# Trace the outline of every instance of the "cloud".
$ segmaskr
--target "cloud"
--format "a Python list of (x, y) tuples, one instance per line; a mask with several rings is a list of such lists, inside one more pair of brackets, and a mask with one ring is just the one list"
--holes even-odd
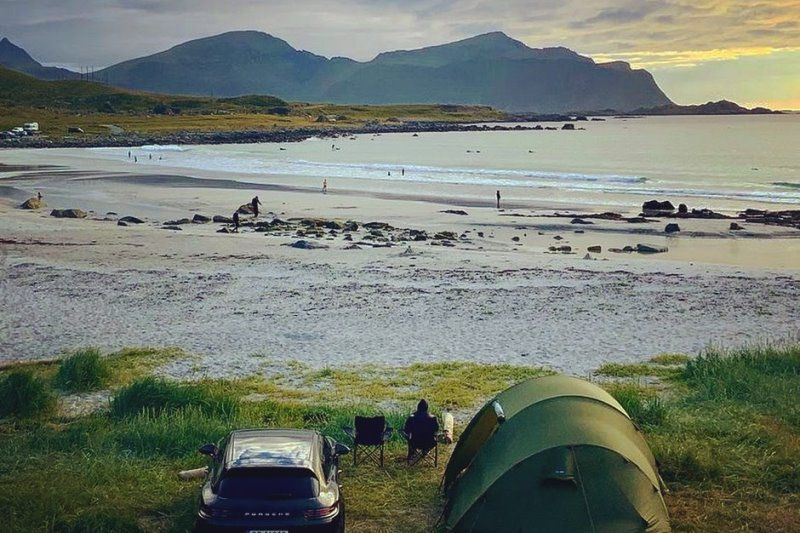
[(703, 65), (770, 56), (776, 50), (793, 50), (800, 47), (800, 0), (549, 0), (226, 0), (0, 0), (0, 36), (7, 36), (42, 62), (102, 66), (162, 50), (188, 40), (238, 29), (262, 30), (282, 38), (296, 47), (327, 56), (347, 56), (366, 61), (382, 51), (434, 45), (499, 29), (531, 46), (565, 46), (603, 61), (620, 59), (661, 72), (676, 70), (685, 72)]

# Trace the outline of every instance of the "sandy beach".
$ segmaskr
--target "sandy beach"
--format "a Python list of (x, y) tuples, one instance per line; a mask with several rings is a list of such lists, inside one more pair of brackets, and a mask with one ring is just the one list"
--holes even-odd
[[(315, 180), (273, 176), (255, 183), (246, 176), (209, 171), (137, 173), (113, 161), (42, 157), (42, 151), (6, 152), (0, 188), (0, 250), (2, 257), (0, 361), (48, 358), (88, 344), (106, 350), (134, 345), (181, 346), (195, 357), (173, 363), (162, 372), (175, 377), (236, 376), (260, 372), (268, 362), (298, 360), (318, 367), (371, 363), (406, 364), (419, 361), (462, 360), (540, 366), (584, 376), (606, 361), (630, 362), (665, 352), (694, 352), (711, 343), (729, 346), (797, 334), (800, 295), (800, 229), (752, 224), (739, 232), (729, 231), (729, 220), (680, 219), (681, 232), (668, 236), (663, 232), (667, 219), (647, 224), (600, 220), (584, 225), (571, 224), (571, 219), (550, 217), (554, 212), (597, 213), (587, 205), (566, 206), (514, 198), (498, 210), (471, 191), (463, 195), (421, 190), (402, 193), (343, 185), (322, 195)], [(261, 231), (246, 226), (238, 235), (217, 233), (226, 223), (180, 224), (180, 231), (162, 229), (165, 222), (198, 215), (228, 215), (258, 194), (266, 210), (258, 221), (287, 220), (283, 230)], [(309, 227), (308, 219), (359, 223), (355, 232)], [(650, 254), (608, 252), (641, 243), (668, 247), (668, 253)], [(84, 220), (49, 217), (51, 208), (80, 208), (90, 213)], [(49, 208), (29, 212), (17, 206), (42, 190)], [(286, 246), (300, 239), (322, 246), (316, 250)], [(408, 230), (425, 231), (426, 241), (406, 241)], [(117, 225), (124, 215), (142, 218), (143, 224)], [(638, 208), (616, 206), (626, 216), (638, 215)], [(438, 232), (453, 232), (455, 239), (434, 239)], [(570, 246), (570, 254), (551, 252), (552, 247)], [(376, 229), (364, 228), (368, 222), (386, 223)], [(53, 164), (60, 168), (30, 168), (35, 164)], [(590, 246), (601, 246), (601, 253), (586, 252)]]

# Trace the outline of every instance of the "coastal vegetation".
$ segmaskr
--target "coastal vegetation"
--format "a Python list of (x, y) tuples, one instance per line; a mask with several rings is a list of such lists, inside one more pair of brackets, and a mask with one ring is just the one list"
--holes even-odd
[[(193, 359), (179, 349), (129, 349), (101, 356), (108, 369), (105, 393), (89, 414), (74, 405), (93, 399), (56, 388), (60, 376), (78, 354), (71, 354), (62, 361), (8, 366), (0, 372), (0, 406), (5, 406), (0, 423), (0, 486), (15, 488), (0, 491), (0, 501), (10, 531), (184, 531), (191, 527), (199, 486), (197, 481), (179, 481), (176, 472), (205, 464), (195, 449), (237, 427), (311, 427), (346, 442), (342, 429), (357, 413), (384, 413), (393, 427), (398, 427), (419, 397), (428, 398), (438, 414), (447, 407), (456, 416), (456, 435), (481, 403), (515, 382), (548, 372), (537, 368), (455, 362), (422, 363), (406, 367), (371, 366), (323, 369), (265, 359), (258, 375), (232, 381), (199, 376), (187, 383), (157, 377), (166, 363)], [(795, 401), (800, 393), (800, 344), (747, 347), (731, 351), (711, 349), (691, 358), (681, 354), (659, 355), (649, 362), (605, 367), (595, 378), (615, 396), (643, 430), (670, 490), (666, 498), (675, 531), (796, 531), (800, 526), (800, 411)], [(386, 470), (343, 462), (349, 531), (429, 531), (436, 528), (442, 505), (438, 491), (442, 468), (404, 466), (402, 440), (391, 440)], [(44, 407), (30, 410), (19, 408), (30, 404)], [(93, 359), (94, 350), (79, 352)], [(450, 451), (444, 445), (442, 465)]]
[(0, 132), (33, 120), (39, 122), (42, 133), (55, 139), (70, 136), (95, 136), (127, 133), (143, 135), (183, 132), (207, 132), (315, 128), (355, 128), (373, 122), (390, 124), (409, 121), (454, 122), (491, 121), (507, 118), (506, 114), (484, 106), (426, 105), (384, 105), (380, 106), (291, 103), (269, 96), (256, 95), (221, 98), (166, 95), (125, 90), (94, 82), (77, 80), (44, 81), (0, 66)]

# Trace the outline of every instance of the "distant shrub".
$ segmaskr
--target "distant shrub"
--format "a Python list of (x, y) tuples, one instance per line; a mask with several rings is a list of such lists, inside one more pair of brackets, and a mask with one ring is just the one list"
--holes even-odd
[(236, 400), (230, 397), (210, 392), (200, 386), (170, 382), (162, 379), (149, 377), (138, 380), (118, 391), (113, 398), (111, 404), (111, 413), (116, 419), (136, 415), (143, 412), (157, 413), (182, 409), (188, 407), (196, 407), (204, 412), (223, 415), (230, 415), (236, 412), (238, 404)]
[(19, 418), (30, 418), (45, 415), (53, 411), (56, 405), (56, 400), (55, 396), (43, 379), (28, 371), (14, 371), (5, 376), (0, 383), (0, 417), (13, 416)]
[(660, 425), (665, 421), (668, 411), (666, 406), (662, 400), (655, 394), (649, 393), (640, 387), (632, 385), (617, 385), (609, 388), (609, 392), (620, 404), (637, 424), (643, 427), (652, 427)]
[(82, 392), (96, 390), (102, 387), (107, 383), (110, 373), (107, 362), (102, 359), (99, 350), (91, 348), (74, 353), (62, 361), (55, 379), (56, 386), (65, 391)]
[(268, 114), (286, 116), (290, 114), (290, 108), (285, 106), (277, 106), (268, 108)]

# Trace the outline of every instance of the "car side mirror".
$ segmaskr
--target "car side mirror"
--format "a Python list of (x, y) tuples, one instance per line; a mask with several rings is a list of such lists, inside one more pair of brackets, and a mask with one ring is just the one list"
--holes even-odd
[(213, 444), (206, 444), (198, 449), (198, 452), (203, 455), (213, 458), (218, 454), (219, 450), (217, 446)]
[(336, 443), (334, 450), (334, 452), (336, 456), (345, 455), (349, 453), (350, 453), (350, 448), (347, 446), (340, 443)]

